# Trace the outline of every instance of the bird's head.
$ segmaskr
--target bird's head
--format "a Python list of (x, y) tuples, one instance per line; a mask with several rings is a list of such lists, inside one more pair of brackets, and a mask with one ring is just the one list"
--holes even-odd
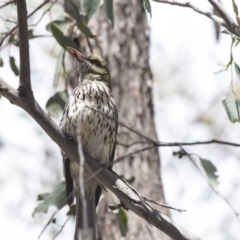
[(94, 81), (100, 81), (105, 83), (110, 89), (111, 87), (110, 73), (106, 63), (101, 57), (94, 54), (89, 54), (91, 55), (87, 56), (75, 49), (68, 46), (67, 51), (73, 56), (77, 63), (77, 68), (79, 73), (82, 80), (86, 79)]

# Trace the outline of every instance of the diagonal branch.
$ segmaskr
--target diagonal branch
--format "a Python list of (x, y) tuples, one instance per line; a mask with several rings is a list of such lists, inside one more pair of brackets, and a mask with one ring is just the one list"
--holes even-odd
[(188, 2), (190, 1), (184, 3), (179, 1), (179, 2), (175, 0), (152, 0), (156, 2), (163, 3), (173, 5), (190, 8), (200, 14), (204, 15), (212, 20), (218, 24), (228, 29), (228, 31), (237, 36), (240, 37), (240, 29), (238, 26), (231, 17), (217, 0), (208, 0), (209, 2), (219, 14), (222, 17), (219, 17), (212, 13), (204, 10), (200, 8), (191, 2)]
[(229, 29), (238, 28), (238, 27), (234, 21), (231, 17), (222, 6), (219, 1), (213, 0), (208, 0), (209, 2), (219, 14), (224, 20), (226, 24)]
[(194, 4), (188, 1), (189, 2), (184, 3), (175, 1), (176, 0), (152, 0), (156, 2), (163, 3), (173, 5), (184, 7), (190, 8), (196, 12), (200, 14), (204, 15), (212, 20), (217, 23), (227, 28), (227, 26), (223, 19), (222, 19), (219, 17), (210, 12), (206, 11), (203, 10), (198, 7)]
[[(72, 160), (79, 164), (79, 158), (76, 144), (72, 141), (66, 138), (64, 134), (55, 123), (38, 104), (34, 98), (31, 87), (29, 52), (28, 35), (26, 0), (17, 0), (18, 23), (19, 29), (20, 66), (20, 85), (17, 91), (7, 84), (4, 80), (0, 78), (0, 93), (14, 104), (25, 110), (43, 129), (51, 138), (69, 157)], [(198, 240), (199, 238), (195, 237), (184, 229), (174, 223), (168, 218), (153, 208), (145, 202), (141, 195), (137, 194), (137, 191), (127, 185), (124, 181), (120, 179), (118, 175), (106, 168), (99, 173), (99, 174), (95, 176), (96, 180), (102, 183), (102, 185), (106, 187), (118, 196), (122, 204), (131, 210), (154, 226), (161, 230), (174, 239), (181, 240)], [(96, 172), (101, 166), (98, 162), (91, 158), (88, 154), (84, 153), (87, 167), (91, 168), (92, 172)]]
[(6, 3), (4, 3), (4, 4), (0, 6), (0, 9), (5, 7), (9, 5), (14, 3), (14, 1), (10, 1)]
[[(123, 205), (157, 228), (176, 240), (200, 240), (191, 234), (155, 209), (145, 202), (141, 195), (137, 193), (137, 191), (124, 182), (117, 174), (107, 168), (103, 168), (98, 162), (85, 153), (84, 154), (86, 163), (92, 172), (99, 172), (94, 177), (97, 181), (114, 193), (120, 200)], [(68, 139), (55, 123), (38, 104), (35, 100), (29, 99), (22, 99), (18, 92), (10, 86), (2, 79), (0, 78), (0, 93), (11, 102), (25, 110), (44, 130), (59, 147), (75, 162), (79, 163), (78, 151), (75, 143)]]

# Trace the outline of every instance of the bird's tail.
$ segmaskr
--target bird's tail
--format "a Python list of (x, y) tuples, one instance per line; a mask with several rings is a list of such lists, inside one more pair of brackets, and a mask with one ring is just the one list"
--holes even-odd
[(76, 196), (76, 223), (74, 240), (95, 240), (96, 238), (96, 207), (98, 203), (101, 193), (101, 188), (98, 186), (96, 191), (95, 191), (91, 197), (87, 195), (85, 198), (86, 208), (84, 212), (83, 201), (81, 198), (80, 193), (81, 192), (77, 191)]

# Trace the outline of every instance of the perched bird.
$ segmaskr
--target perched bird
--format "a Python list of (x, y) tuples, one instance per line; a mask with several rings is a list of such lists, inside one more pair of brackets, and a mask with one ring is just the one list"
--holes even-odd
[[(77, 63), (77, 69), (79, 73), (79, 83), (67, 101), (60, 124), (62, 131), (76, 142), (80, 131), (81, 142), (83, 150), (96, 160), (103, 164), (113, 161), (116, 147), (118, 111), (111, 93), (111, 82), (109, 69), (105, 61), (99, 56), (92, 54), (87, 56), (73, 48), (67, 48), (67, 50), (74, 58)], [(83, 227), (84, 217), (81, 195), (76, 190), (76, 221), (75, 240), (82, 239), (80, 235), (84, 234), (84, 239), (95, 239), (95, 219), (96, 209), (101, 193), (101, 188), (95, 180), (91, 178), (84, 186), (86, 202), (87, 222), (87, 226)], [(63, 161), (66, 184), (67, 196), (71, 194), (74, 188), (79, 188), (79, 165), (73, 161), (63, 152)], [(85, 179), (92, 175), (84, 168), (83, 178)], [(68, 204), (71, 205), (73, 201), (73, 197), (68, 197)]]

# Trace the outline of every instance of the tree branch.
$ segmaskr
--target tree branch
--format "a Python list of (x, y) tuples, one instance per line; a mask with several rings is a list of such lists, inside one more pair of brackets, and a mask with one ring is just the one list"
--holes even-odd
[(9, 5), (14, 3), (14, 1), (10, 1), (0, 6), (0, 9), (5, 7)]
[[(137, 193), (137, 191), (130, 187), (115, 173), (107, 168), (103, 168), (98, 162), (91, 158), (88, 154), (84, 153), (87, 166), (90, 168), (93, 173), (99, 171), (97, 175), (93, 177), (104, 186), (113, 192), (120, 200), (122, 204), (157, 228), (176, 240), (199, 240), (199, 238), (195, 237), (184, 229), (176, 224), (170, 219), (153, 208), (144, 201), (141, 195)], [(25, 110), (28, 114), (32, 116), (57, 145), (62, 148), (73, 161), (79, 163), (78, 151), (75, 143), (65, 137), (63, 133), (56, 124), (45, 112), (38, 104), (35, 100), (27, 99), (22, 99), (21, 95), (19, 95), (18, 91), (9, 86), (4, 80), (0, 78), (0, 93), (11, 102)]]
[[(29, 53), (28, 34), (27, 17), (27, 9), (25, 0), (17, 0), (18, 24), (19, 28), (20, 68), (20, 85), (17, 91), (7, 84), (4, 80), (0, 78), (0, 93), (12, 103), (24, 109), (44, 130), (59, 147), (69, 156), (69, 158), (79, 164), (79, 159), (77, 147), (75, 143), (67, 138), (65, 136), (56, 124), (37, 103), (34, 98), (31, 87)], [(171, 221), (171, 220), (153, 208), (145, 202), (143, 197), (121, 179), (118, 175), (106, 168), (103, 168), (95, 177), (96, 180), (100, 182), (118, 196), (122, 204), (134, 212), (154, 226), (161, 230), (174, 239), (181, 240), (198, 240), (199, 238), (195, 237), (179, 226)], [(86, 167), (88, 167), (94, 172), (101, 168), (100, 164), (89, 156), (88, 154), (84, 153), (86, 162)]]
[[(6, 33), (4, 37), (1, 39), (0, 44), (0, 50), (1, 48), (1, 47), (6, 38), (12, 34), (19, 26), (17, 25), (13, 27), (10, 31)], [(51, 0), (47, 0), (41, 4), (28, 15), (27, 18), (31, 17), (34, 14), (39, 10)], [(53, 4), (58, 1), (59, 0), (56, 0)], [(15, 1), (11, 1), (9, 4), (13, 2)], [(1, 6), (0, 8), (3, 7), (7, 6), (5, 5), (6, 6)], [(20, 1), (21, 3), (21, 0)]]
[(228, 31), (237, 36), (240, 37), (240, 29), (231, 17), (222, 6), (218, 1), (214, 0), (208, 0), (210, 3), (215, 9), (219, 14), (222, 17), (219, 17), (212, 13), (201, 9), (194, 4), (190, 2), (182, 3), (183, 2), (178, 2), (174, 0), (152, 0), (156, 2), (163, 3), (173, 5), (190, 8), (200, 14), (204, 15), (212, 20), (218, 24), (228, 29)]
[(18, 22), (19, 32), (19, 45), (20, 65), (20, 77), (19, 81), (20, 81), (19, 89), (19, 93), (29, 98), (33, 98), (33, 94), (31, 86), (30, 68), (29, 53), (29, 47), (28, 34), (27, 13), (26, 3), (25, 0), (17, 0), (17, 4)]

